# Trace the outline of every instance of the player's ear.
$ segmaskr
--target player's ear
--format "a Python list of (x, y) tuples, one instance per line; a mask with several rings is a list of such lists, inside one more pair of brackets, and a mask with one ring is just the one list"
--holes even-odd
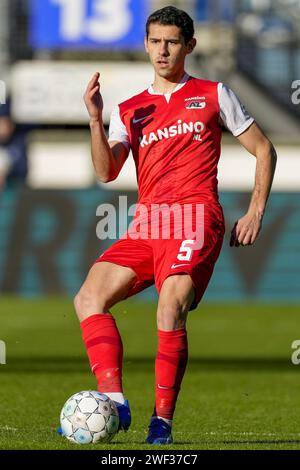
[(195, 38), (194, 38), (190, 40), (187, 45), (188, 53), (188, 54), (192, 53), (194, 49), (196, 46), (197, 42)]
[(144, 39), (144, 44), (146, 52), (149, 53), (148, 46), (148, 38), (146, 35)]

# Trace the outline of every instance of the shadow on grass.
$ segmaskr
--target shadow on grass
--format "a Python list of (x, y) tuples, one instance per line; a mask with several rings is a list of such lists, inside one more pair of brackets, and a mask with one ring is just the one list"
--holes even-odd
[[(299, 369), (290, 362), (290, 357), (274, 357), (270, 358), (258, 357), (229, 357), (201, 358), (191, 357), (188, 364), (191, 371), (195, 367), (199, 371), (211, 372), (220, 371), (224, 372), (259, 371), (285, 371), (298, 373)], [(39, 357), (34, 356), (30, 357), (7, 357), (7, 365), (0, 365), (0, 374), (5, 373), (27, 373), (58, 373), (89, 372), (89, 367), (87, 358), (82, 356), (51, 356)], [(136, 372), (144, 372), (148, 370), (153, 371), (155, 357), (134, 357), (126, 356), (124, 362), (124, 368), (129, 371), (132, 369)]]
[[(176, 441), (170, 446), (163, 447), (163, 449), (167, 448), (171, 448), (179, 450), (184, 446), (204, 446), (205, 448), (211, 446), (211, 447), (228, 445), (235, 446), (233, 445), (240, 446), (248, 445), (246, 446), (257, 445), (286, 445), (291, 444), (296, 445), (300, 445), (300, 439), (273, 439), (239, 440), (214, 440), (200, 439), (196, 441)], [(150, 448), (154, 446), (145, 444), (145, 442), (136, 440), (134, 441), (131, 440), (127, 445), (133, 446), (139, 446), (143, 445), (145, 449)], [(112, 451), (114, 446), (126, 445), (127, 444), (122, 441), (115, 440), (110, 444)], [(162, 449), (160, 445), (155, 448)]]
[(288, 440), (281, 439), (276, 440), (272, 439), (274, 440), (250, 440), (238, 441), (234, 440), (230, 441), (225, 441), (219, 442), (219, 444), (232, 445), (246, 445), (244, 444), (250, 445), (256, 444), (266, 445), (264, 444), (271, 445), (276, 445), (295, 444), (299, 445), (300, 444), (300, 440), (294, 440), (286, 439)]

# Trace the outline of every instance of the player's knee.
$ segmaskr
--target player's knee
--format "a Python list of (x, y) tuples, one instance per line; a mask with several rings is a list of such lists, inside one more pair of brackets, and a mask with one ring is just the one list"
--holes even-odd
[(83, 286), (77, 294), (74, 299), (74, 305), (77, 316), (80, 321), (94, 314), (99, 313), (103, 313), (105, 306), (105, 302), (101, 300), (100, 296), (93, 292), (89, 289), (87, 289)]
[(174, 301), (167, 304), (161, 304), (158, 309), (157, 316), (157, 323), (158, 329), (165, 330), (173, 330), (185, 327), (188, 310), (187, 306), (179, 302)]
[(76, 314), (77, 314), (78, 318), (80, 318), (84, 310), (84, 302), (85, 304), (86, 300), (84, 300), (84, 297), (81, 291), (79, 291), (74, 298), (74, 301), (73, 301)]

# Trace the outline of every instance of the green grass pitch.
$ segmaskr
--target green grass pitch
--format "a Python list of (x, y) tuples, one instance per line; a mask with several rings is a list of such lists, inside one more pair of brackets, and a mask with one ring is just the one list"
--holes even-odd
[[(299, 306), (245, 304), (229, 305), (204, 303), (197, 310), (190, 313), (188, 324), (190, 356), (174, 420), (174, 445), (163, 448), (175, 450), (186, 449), (300, 449), (300, 366), (291, 364), (292, 342), (300, 337)], [(38, 300), (25, 300), (13, 298), (1, 298), (0, 340), (5, 341), (7, 350), (6, 364), (0, 366), (0, 449), (108, 449), (115, 450), (150, 449), (143, 444), (154, 401), (154, 360), (156, 349), (155, 305), (129, 301), (123, 302), (113, 309), (123, 338), (124, 348), (124, 380), (125, 392), (131, 403), (133, 421), (129, 433), (119, 433), (109, 445), (75, 446), (56, 434), (61, 406), (70, 395), (83, 389), (95, 389), (95, 382), (89, 368), (71, 300), (58, 298)]]

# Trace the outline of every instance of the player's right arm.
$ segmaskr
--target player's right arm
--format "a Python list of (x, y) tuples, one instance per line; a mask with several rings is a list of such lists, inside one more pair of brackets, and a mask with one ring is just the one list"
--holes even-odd
[(88, 85), (84, 95), (84, 101), (89, 114), (90, 120), (91, 142), (92, 159), (96, 175), (100, 181), (105, 183), (116, 179), (128, 155), (129, 151), (121, 142), (115, 141), (108, 142), (104, 128), (102, 115), (103, 111), (103, 101), (100, 92), (100, 86), (99, 79), (100, 75), (97, 71), (93, 76)]

